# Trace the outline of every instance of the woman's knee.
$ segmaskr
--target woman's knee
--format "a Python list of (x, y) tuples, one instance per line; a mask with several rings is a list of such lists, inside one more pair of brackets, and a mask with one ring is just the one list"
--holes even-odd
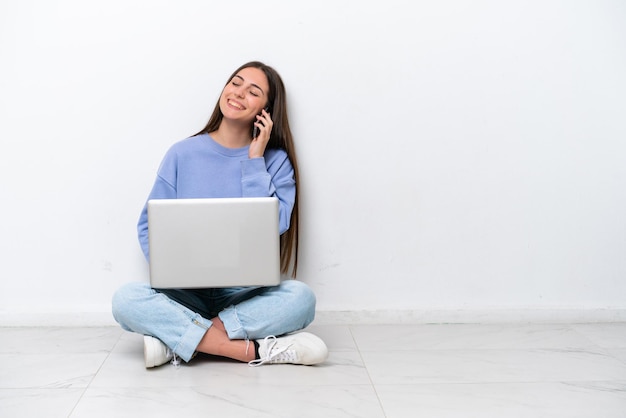
[(310, 287), (306, 284), (300, 281), (294, 280), (286, 280), (282, 282), (282, 287), (294, 295), (296, 299), (303, 303), (312, 305), (314, 306), (316, 302), (316, 298), (314, 293)]
[(294, 296), (290, 299), (293, 301), (293, 312), (300, 311), (306, 325), (310, 324), (313, 320), (315, 315), (316, 299), (315, 295), (311, 288), (306, 284), (302, 282), (294, 280), (285, 280), (281, 285)]
[(115, 320), (122, 325), (124, 324), (124, 320), (128, 315), (128, 313), (133, 311), (136, 307), (135, 306), (136, 302), (150, 293), (154, 292), (147, 283), (138, 282), (136, 283), (129, 283), (122, 286), (113, 294), (112, 301), (112, 313)]

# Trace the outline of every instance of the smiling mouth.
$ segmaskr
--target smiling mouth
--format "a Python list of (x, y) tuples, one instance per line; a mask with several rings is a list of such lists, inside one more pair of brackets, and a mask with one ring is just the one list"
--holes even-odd
[(237, 102), (231, 101), (233, 100), (228, 100), (227, 102), (229, 106), (231, 106), (239, 110), (245, 110), (245, 107), (240, 104)]

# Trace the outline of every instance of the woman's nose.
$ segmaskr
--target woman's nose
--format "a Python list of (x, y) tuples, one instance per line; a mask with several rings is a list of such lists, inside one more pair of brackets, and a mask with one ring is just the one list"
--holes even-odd
[(242, 87), (238, 87), (235, 91), (235, 95), (242, 98), (245, 96), (245, 89)]

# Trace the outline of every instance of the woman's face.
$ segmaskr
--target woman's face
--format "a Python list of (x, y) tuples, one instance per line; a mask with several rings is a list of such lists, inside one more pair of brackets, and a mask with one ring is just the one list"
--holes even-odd
[(242, 120), (247, 122), (255, 120), (255, 116), (259, 114), (268, 101), (269, 83), (263, 71), (254, 67), (249, 67), (241, 70), (230, 80), (224, 88), (220, 100), (220, 108), (225, 118)]

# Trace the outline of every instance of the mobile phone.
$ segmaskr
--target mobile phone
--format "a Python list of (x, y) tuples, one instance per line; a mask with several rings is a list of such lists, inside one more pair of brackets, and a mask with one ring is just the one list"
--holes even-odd
[[(259, 133), (259, 128), (253, 124), (252, 137), (253, 139), (257, 137)], [(264, 107), (264, 110), (269, 113), (271, 108), (270, 107), (269, 105)], [(257, 115), (261, 115), (263, 113), (261, 112)], [(256, 123), (256, 118), (255, 121)]]

